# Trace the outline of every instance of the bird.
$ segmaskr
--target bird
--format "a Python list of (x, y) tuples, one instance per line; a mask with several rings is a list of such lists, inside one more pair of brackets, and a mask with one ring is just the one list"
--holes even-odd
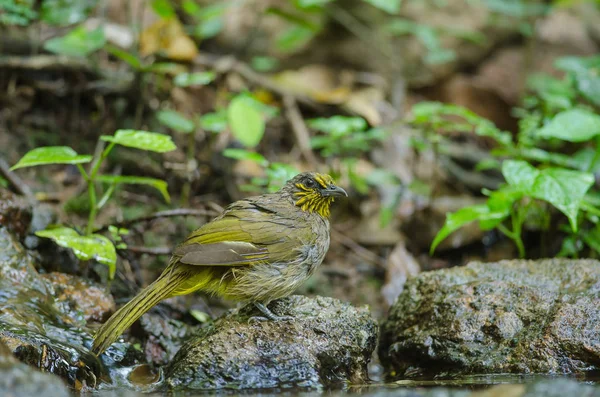
[(264, 316), (256, 316), (258, 320), (275, 321), (294, 320), (289, 316), (278, 316), (267, 307), (271, 301), (291, 295), (315, 270), (322, 263), (330, 243), (330, 208), (336, 197), (348, 197), (347, 192), (336, 184), (330, 175), (313, 172), (303, 172), (288, 180), (279, 191), (243, 199), (229, 205), (214, 219), (194, 231), (179, 245), (173, 250), (170, 261), (159, 277), (113, 314), (96, 332), (91, 350), (98, 356), (119, 338), (121, 334), (154, 305), (167, 298), (199, 291), (231, 300), (252, 303)]

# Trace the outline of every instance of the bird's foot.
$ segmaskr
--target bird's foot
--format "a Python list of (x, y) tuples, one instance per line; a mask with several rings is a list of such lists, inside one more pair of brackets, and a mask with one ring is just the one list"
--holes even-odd
[(294, 317), (290, 316), (276, 316), (265, 304), (255, 302), (254, 305), (257, 308), (265, 315), (263, 316), (254, 316), (249, 319), (249, 322), (259, 322), (271, 320), (276, 322), (283, 321), (287, 321), (294, 320)]

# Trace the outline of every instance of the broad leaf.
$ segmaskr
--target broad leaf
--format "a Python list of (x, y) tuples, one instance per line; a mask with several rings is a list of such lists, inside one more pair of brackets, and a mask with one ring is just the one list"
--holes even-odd
[(360, 117), (356, 117), (338, 116), (340, 115), (327, 118), (318, 118), (309, 120), (308, 125), (314, 129), (337, 137), (347, 135), (353, 132), (360, 131), (364, 131), (368, 126), (366, 120)]
[(198, 86), (210, 84), (216, 77), (216, 73), (211, 71), (206, 72), (184, 73), (178, 74), (174, 79), (175, 85), (182, 87), (194, 86)]
[(256, 109), (256, 107), (246, 95), (237, 95), (231, 102), (228, 107), (228, 119), (231, 130), (236, 139), (240, 141), (245, 147), (254, 147), (260, 142), (264, 134), (265, 128), (265, 123), (264, 118), (260, 111)]
[(176, 111), (172, 110), (162, 110), (157, 113), (157, 118), (160, 123), (173, 130), (182, 133), (190, 133), (194, 131), (195, 127), (194, 122), (188, 119), (182, 114)]
[(509, 160), (504, 162), (502, 172), (506, 180), (515, 190), (531, 197), (546, 201), (551, 204), (566, 215), (573, 230), (577, 232), (577, 215), (583, 198), (594, 182), (594, 178), (592, 174), (584, 172), (569, 170), (562, 168), (547, 168), (540, 171), (524, 161)]
[(255, 162), (263, 166), (267, 166), (269, 162), (262, 155), (258, 153), (242, 149), (229, 148), (231, 149), (225, 149), (222, 154), (226, 157), (238, 160), (250, 160)]
[(400, 7), (403, 0), (363, 0), (366, 2), (390, 14), (396, 14), (400, 11)]
[(171, 151), (177, 149), (170, 136), (163, 134), (138, 130), (117, 130), (114, 136), (101, 136), (101, 140), (115, 143), (124, 146), (150, 151), (162, 153)]
[(545, 138), (555, 138), (571, 142), (582, 142), (587, 141), (600, 134), (600, 115), (584, 109), (575, 108), (559, 113), (548, 123), (544, 127), (537, 131), (537, 136)]
[(57, 54), (78, 57), (85, 57), (103, 47), (106, 42), (105, 36), (102, 27), (92, 31), (88, 31), (82, 26), (76, 28), (64, 36), (51, 39), (44, 43), (44, 49)]
[(578, 228), (577, 221), (577, 217), (581, 202), (586, 193), (594, 182), (594, 178), (592, 174), (579, 171), (574, 171), (561, 168), (548, 168), (541, 171), (539, 176), (531, 189), (532, 196), (550, 203), (566, 215), (568, 218), (572, 229), (576, 232)]
[(437, 246), (454, 231), (467, 224), (474, 221), (478, 221), (482, 222), (491, 221), (499, 222), (506, 218), (509, 214), (509, 212), (504, 210), (498, 211), (492, 210), (485, 204), (481, 204), (463, 208), (453, 213), (448, 213), (446, 216), (446, 220), (444, 225), (436, 235), (431, 245), (430, 254), (433, 254)]
[(20, 159), (18, 163), (13, 166), (11, 170), (32, 166), (52, 164), (78, 164), (91, 162), (92, 158), (92, 155), (79, 155), (72, 148), (64, 146), (53, 146), (51, 147), (42, 147), (34, 149), (27, 153)]
[(202, 129), (216, 133), (224, 131), (227, 127), (228, 122), (227, 117), (227, 111), (220, 110), (216, 112), (207, 113), (199, 117), (200, 126)]
[(111, 184), (130, 184), (147, 185), (156, 188), (161, 194), (166, 202), (169, 203), (170, 201), (170, 197), (167, 188), (167, 182), (162, 180), (148, 177), (130, 176), (118, 176), (102, 175), (97, 178), (99, 181)]
[(528, 193), (531, 186), (535, 183), (536, 179), (539, 175), (540, 171), (539, 171), (528, 163), (524, 161), (516, 160), (508, 160), (503, 162), (502, 167), (502, 173), (507, 182), (516, 189), (526, 193)]
[(151, 0), (151, 6), (153, 10), (156, 14), (162, 18), (170, 18), (176, 16), (175, 11), (169, 0)]
[[(60, 25), (72, 25), (84, 21), (97, 4), (97, 0), (44, 0), (41, 4), (40, 20), (49, 24)], [(18, 5), (19, 1), (16, 2)]]
[(111, 280), (114, 276), (116, 267), (116, 253), (115, 248), (111, 241), (104, 236), (97, 234), (88, 235), (84, 236), (79, 234), (73, 229), (64, 227), (55, 228), (38, 231), (35, 234), (40, 237), (50, 238), (56, 242), (60, 246), (72, 249), (75, 255), (82, 260), (89, 260), (93, 259), (109, 267), (109, 276)]
[(585, 58), (577, 57), (567, 57), (556, 60), (555, 66), (560, 69), (570, 72), (574, 76), (577, 88), (582, 95), (597, 106), (600, 106), (600, 56), (596, 56)]

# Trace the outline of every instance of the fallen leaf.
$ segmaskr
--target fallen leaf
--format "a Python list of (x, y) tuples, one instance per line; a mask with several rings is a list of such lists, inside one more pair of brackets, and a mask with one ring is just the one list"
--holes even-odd
[(159, 20), (143, 31), (140, 36), (140, 55), (145, 56), (160, 53), (170, 59), (182, 61), (190, 61), (198, 55), (198, 49), (192, 39), (186, 35), (182, 25), (177, 19), (173, 18)]

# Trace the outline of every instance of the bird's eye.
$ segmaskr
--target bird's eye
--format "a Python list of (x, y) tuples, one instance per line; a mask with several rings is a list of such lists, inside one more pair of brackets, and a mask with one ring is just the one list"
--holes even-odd
[(309, 179), (305, 182), (305, 186), (309, 188), (314, 188), (316, 185), (314, 180), (310, 179)]

